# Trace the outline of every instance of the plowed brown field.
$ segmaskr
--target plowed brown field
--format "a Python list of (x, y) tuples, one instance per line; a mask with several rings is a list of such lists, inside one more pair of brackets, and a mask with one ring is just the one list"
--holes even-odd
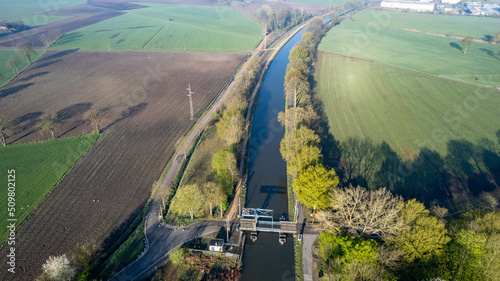
[[(100, 126), (104, 129), (103, 136), (79, 162), (20, 228), (16, 236), (17, 273), (13, 275), (5, 270), (0, 271), (0, 280), (33, 280), (41, 271), (41, 266), (50, 255), (59, 255), (69, 252), (79, 243), (93, 242), (108, 247), (119, 237), (144, 205), (150, 194), (152, 184), (158, 178), (175, 149), (174, 144), (187, 133), (194, 122), (189, 119), (189, 106), (186, 89), (189, 82), (194, 93), (193, 98), (195, 115), (199, 116), (245, 58), (245, 54), (131, 53), (110, 53), (67, 51), (62, 52), (50, 51), (0, 91), (0, 112), (14, 119), (23, 130), (8, 140), (18, 142), (39, 139), (42, 135), (32, 132), (32, 126), (41, 116), (51, 113), (57, 116), (56, 136), (67, 136), (90, 132), (91, 127), (83, 122), (84, 113), (92, 109), (105, 110), (105, 118)], [(6, 264), (7, 248), (2, 247), (0, 262)]]

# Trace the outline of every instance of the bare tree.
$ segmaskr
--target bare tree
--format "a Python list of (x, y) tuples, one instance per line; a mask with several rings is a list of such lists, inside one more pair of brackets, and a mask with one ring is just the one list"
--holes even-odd
[(31, 55), (35, 52), (34, 49), (33, 45), (29, 43), (20, 43), (16, 46), (16, 50), (19, 56), (26, 59), (29, 66), (31, 63)]
[(393, 196), (389, 191), (384, 188), (377, 190), (371, 191), (361, 187), (351, 187), (343, 189), (335, 189), (332, 193), (332, 208), (328, 211), (322, 211), (318, 213), (320, 221), (325, 229), (338, 231), (344, 228), (350, 233), (361, 236), (376, 235), (383, 237), (394, 235), (403, 228), (402, 224), (398, 219), (398, 214), (401, 209), (400, 203), (402, 199), (398, 196)]
[(50, 132), (53, 139), (55, 139), (54, 128), (55, 128), (56, 118), (54, 115), (48, 115), (42, 119), (37, 125), (37, 127), (40, 131), (44, 132), (45, 131)]
[(100, 133), (99, 126), (100, 123), (104, 117), (103, 113), (102, 111), (92, 110), (87, 114), (86, 119), (92, 126), (94, 126), (97, 133)]
[(11, 56), (5, 63), (5, 65), (13, 71), (14, 75), (18, 75), (19, 72), (18, 71), (19, 58), (16, 56)]
[(11, 121), (6, 118), (2, 116), (0, 116), (0, 143), (4, 146), (6, 146), (6, 139), (13, 131), (13, 126)]
[(54, 43), (62, 36), (62, 32), (61, 29), (52, 29), (45, 33), (40, 35), (40, 39), (44, 44), (44, 45), (48, 47)]
[(468, 48), (472, 46), (473, 42), (473, 38), (471, 37), (466, 37), (461, 41), (464, 47), (464, 56), (466, 53)]

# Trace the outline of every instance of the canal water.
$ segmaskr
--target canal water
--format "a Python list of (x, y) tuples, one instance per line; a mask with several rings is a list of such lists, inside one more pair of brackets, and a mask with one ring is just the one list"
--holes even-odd
[[(249, 152), (249, 162), (246, 201), (245, 207), (250, 208), (272, 209), (274, 220), (279, 220), (282, 216), (289, 221), (287, 192), (286, 165), (279, 151), (279, 144), (284, 135), (285, 130), (277, 120), (278, 113), (284, 110), (285, 105), (284, 92), (284, 80), (289, 54), (294, 45), (301, 40), (304, 31), (302, 30), (289, 40), (277, 55), (270, 65), (259, 94), (253, 120)], [(267, 280), (278, 281), (291, 281), (295, 280), (293, 237), (289, 236), (283, 246), (278, 242), (278, 234), (259, 233), (255, 243), (247, 239), (244, 251), (241, 281), (263, 281)]]

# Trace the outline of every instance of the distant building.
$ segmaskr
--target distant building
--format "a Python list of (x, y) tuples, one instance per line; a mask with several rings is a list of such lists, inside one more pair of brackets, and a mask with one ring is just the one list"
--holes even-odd
[(457, 4), (461, 2), (461, 0), (442, 0), (441, 3), (446, 4)]
[(212, 239), (211, 241), (210, 239), (209, 251), (216, 251), (220, 252), (223, 251), (223, 247), (224, 241), (223, 239)]
[(465, 6), (472, 16), (473, 15), (477, 15), (475, 16), (482, 15), (496, 15), (500, 14), (500, 5), (496, 4), (483, 4), (479, 2), (469, 2), (471, 3), (466, 3)]
[(407, 10), (405, 9), (421, 12), (429, 12), (433, 11), (435, 7), (435, 3), (430, 3), (403, 1), (394, 2), (392, 1), (382, 1), (380, 7), (385, 8)]

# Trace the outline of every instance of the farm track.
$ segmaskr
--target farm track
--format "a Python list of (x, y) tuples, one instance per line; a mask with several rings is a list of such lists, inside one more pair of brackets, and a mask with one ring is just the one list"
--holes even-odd
[[(31, 133), (32, 125), (44, 114), (52, 113), (59, 117), (55, 135), (71, 136), (90, 132), (91, 128), (81, 120), (89, 109), (104, 109), (106, 118), (101, 125), (104, 130), (102, 137), (75, 166), (72, 170), (26, 221), (18, 231), (16, 253), (18, 257), (17, 274), (7, 276), (7, 270), (0, 273), (0, 280), (34, 280), (48, 256), (68, 253), (78, 244), (92, 243), (101, 244), (105, 250), (124, 232), (143, 207), (149, 197), (153, 182), (158, 179), (163, 169), (175, 150), (174, 143), (188, 132), (194, 121), (190, 121), (186, 91), (187, 84), (191, 83), (194, 94), (195, 115), (199, 116), (245, 58), (246, 54), (212, 54), (79, 52), (71, 51), (48, 51), (13, 81), (0, 90), (0, 111), (18, 122), (23, 129), (8, 141), (30, 141), (39, 138), (38, 134)], [(6, 262), (7, 248), (2, 247), (2, 262)]]

